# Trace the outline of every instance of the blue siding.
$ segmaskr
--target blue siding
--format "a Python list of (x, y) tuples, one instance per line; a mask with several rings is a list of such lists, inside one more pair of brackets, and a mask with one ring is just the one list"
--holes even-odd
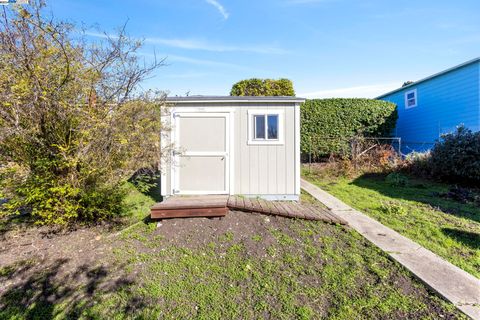
[[(397, 104), (399, 117), (395, 132), (396, 136), (402, 137), (403, 152), (422, 151), (430, 149), (442, 134), (454, 131), (456, 127), (462, 124), (475, 131), (480, 131), (480, 62), (473, 63), (419, 83), (380, 98)], [(404, 98), (405, 92), (417, 89), (417, 107), (406, 109)]]

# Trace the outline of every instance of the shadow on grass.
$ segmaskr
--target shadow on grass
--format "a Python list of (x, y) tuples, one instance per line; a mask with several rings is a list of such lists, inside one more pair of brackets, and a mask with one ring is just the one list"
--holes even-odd
[(437, 193), (446, 191), (448, 186), (443, 187), (438, 184), (413, 178), (410, 178), (410, 183), (406, 186), (393, 186), (385, 181), (386, 174), (381, 173), (367, 173), (355, 179), (351, 184), (360, 187), (376, 191), (385, 196), (392, 198), (401, 199), (420, 202), (429, 205), (449, 214), (469, 219), (473, 221), (480, 222), (480, 208), (476, 207), (472, 204), (467, 204), (444, 198), (438, 196)]
[(480, 249), (480, 234), (478, 233), (461, 230), (457, 229), (449, 228), (442, 228), (442, 232), (449, 237), (454, 239), (468, 247), (475, 250)]
[[(96, 298), (120, 291), (127, 292), (124, 296), (127, 300), (118, 305), (109, 305), (108, 311), (118, 312), (128, 315), (145, 306), (141, 299), (131, 294), (130, 289), (134, 282), (115, 273), (111, 274), (110, 270), (104, 266), (97, 266), (83, 265), (70, 272), (66, 271), (68, 259), (57, 259), (56, 261), (36, 267), (36, 263), (28, 260), (9, 266), (0, 269), (0, 283), (4, 283), (0, 292), (0, 318), (5, 319), (21, 318), (32, 319), (51, 319), (59, 316), (63, 318), (77, 318), (83, 315), (89, 318), (98, 316), (102, 318), (102, 314), (97, 314), (91, 309), (97, 302)], [(7, 281), (15, 283), (11, 287), (4, 286)]]
[(162, 202), (163, 198), (161, 194), (161, 179), (160, 172), (156, 172), (149, 169), (142, 168), (138, 170), (129, 180), (132, 184), (139, 192), (157, 202)]

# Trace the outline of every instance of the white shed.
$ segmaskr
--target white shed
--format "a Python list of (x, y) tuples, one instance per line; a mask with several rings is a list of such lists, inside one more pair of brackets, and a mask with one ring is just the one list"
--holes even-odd
[(300, 105), (305, 99), (294, 97), (229, 97), (190, 96), (167, 98), (170, 109), (169, 115), (162, 119), (169, 131), (162, 133), (162, 146), (173, 145), (173, 152), (164, 159), (161, 168), (162, 175), (161, 188), (162, 196), (181, 195), (211, 195), (215, 194), (240, 195), (251, 197), (260, 197), (269, 200), (298, 200), (300, 193)]

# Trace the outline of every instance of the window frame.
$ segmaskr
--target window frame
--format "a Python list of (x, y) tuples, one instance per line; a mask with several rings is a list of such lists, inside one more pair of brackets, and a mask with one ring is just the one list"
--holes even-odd
[[(405, 103), (405, 109), (409, 109), (414, 108), (418, 106), (418, 98), (417, 89), (413, 89), (413, 90), (406, 91), (404, 95)], [(414, 95), (415, 102), (414, 105), (409, 106), (408, 102), (410, 102), (408, 101), (413, 99), (408, 99), (408, 95), (410, 94), (413, 93)]]
[[(284, 110), (278, 109), (251, 109), (247, 111), (248, 117), (248, 145), (284, 145)], [(278, 117), (277, 123), (278, 123), (277, 139), (268, 139), (268, 116), (275, 115)], [(265, 116), (265, 139), (255, 139), (256, 125), (255, 116)]]

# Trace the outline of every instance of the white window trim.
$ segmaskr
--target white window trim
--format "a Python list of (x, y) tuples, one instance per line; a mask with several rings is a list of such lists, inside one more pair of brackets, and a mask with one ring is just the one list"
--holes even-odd
[[(418, 100), (417, 89), (413, 89), (413, 90), (406, 91), (404, 96), (405, 102), (405, 109), (409, 109), (414, 108), (418, 106)], [(410, 93), (414, 93), (415, 100), (415, 104), (411, 106), (408, 105), (408, 101), (409, 99), (407, 98)]]
[[(284, 145), (284, 110), (278, 109), (255, 109), (253, 110), (247, 110), (248, 118), (248, 140), (247, 145)], [(256, 140), (254, 134), (255, 128), (254, 117), (256, 115), (278, 115), (278, 139), (272, 140), (274, 139)], [(267, 132), (264, 134), (268, 134)]]

